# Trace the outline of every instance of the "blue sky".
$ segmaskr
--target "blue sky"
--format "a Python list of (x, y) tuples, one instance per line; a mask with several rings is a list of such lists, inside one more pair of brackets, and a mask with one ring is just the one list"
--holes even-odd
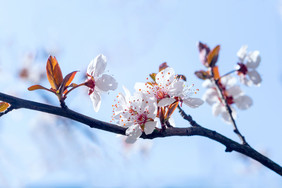
[[(43, 100), (36, 92), (32, 93), (24, 89), (35, 83), (19, 82), (14, 76), (21, 66), (21, 57), (26, 53), (45, 48), (58, 48), (59, 52), (57, 57), (64, 74), (76, 70), (80, 71), (81, 78), (90, 60), (101, 53), (108, 57), (108, 71), (119, 81), (119, 90), (103, 96), (101, 110), (96, 114), (88, 97), (82, 98), (78, 95), (84, 95), (85, 90), (73, 92), (66, 101), (69, 107), (98, 119), (109, 121), (114, 97), (125, 86), (133, 92), (134, 82), (144, 82), (149, 73), (157, 71), (159, 64), (165, 61), (179, 73), (186, 75), (190, 84), (194, 84), (200, 89), (199, 98), (204, 92), (200, 82), (194, 75), (194, 71), (204, 68), (199, 59), (196, 43), (202, 41), (212, 47), (220, 43), (221, 47), (218, 65), (222, 74), (232, 69), (237, 62), (236, 53), (242, 45), (247, 44), (250, 50), (260, 50), (262, 61), (258, 69), (262, 76), (263, 81), (261, 87), (241, 88), (254, 100), (254, 105), (246, 111), (239, 111), (237, 122), (240, 129), (252, 146), (260, 151), (264, 152), (275, 161), (282, 165), (281, 135), (280, 110), (282, 89), (281, 44), (281, 4), (279, 0), (267, 1), (261, 0), (233, 1), (171, 1), (167, 0), (143, 1), (108, 0), (104, 1), (76, 1), (3, 1), (0, 10), (0, 67), (2, 76), (1, 91), (37, 101)], [(280, 177), (267, 169), (242, 157), (236, 153), (224, 153), (224, 146), (202, 137), (156, 139), (151, 143), (140, 141), (137, 148), (129, 150), (126, 155), (119, 138), (112, 134), (86, 128), (80, 124), (75, 124), (69, 132), (62, 128), (50, 128), (51, 124), (44, 127), (56, 135), (57, 142), (48, 140), (40, 123), (36, 123), (34, 116), (45, 116), (30, 111), (12, 112), (1, 119), (0, 135), (2, 156), (8, 161), (0, 163), (5, 170), (0, 171), (8, 185), (13, 185), (6, 174), (15, 174), (14, 185), (34, 186), (49, 183), (53, 185), (73, 185), (79, 187), (91, 186), (122, 187), (170, 187), (174, 186), (183, 187), (251, 187), (264, 187), (271, 183), (271, 187), (278, 187), (282, 182)], [(211, 114), (211, 107), (206, 104), (197, 109), (184, 108), (199, 124), (219, 132), (237, 141), (239, 139), (232, 133), (232, 127)], [(177, 126), (184, 127), (188, 125), (175, 114), (174, 119)], [(66, 153), (65, 160), (54, 162), (60, 154), (60, 149)], [(66, 145), (70, 138), (77, 140), (78, 147)], [(24, 175), (25, 168), (30, 166), (33, 160), (38, 161), (28, 173)], [(42, 153), (52, 152), (43, 161), (39, 151), (43, 144)], [(40, 138), (33, 138), (34, 129), (43, 134)], [(76, 162), (80, 155), (78, 151), (82, 152), (86, 161)], [(150, 150), (146, 155), (140, 154), (141, 150), (149, 146)], [(62, 143), (58, 150), (52, 150), (58, 143)], [(96, 141), (84, 135), (95, 135)], [(46, 168), (42, 162), (48, 162), (50, 168)], [(36, 147), (36, 141), (42, 144)], [(51, 97), (56, 105), (55, 97)], [(14, 161), (18, 161), (15, 165), (11, 165)], [(35, 169), (43, 169), (40, 173)], [(8, 156), (14, 157), (8, 160)]]

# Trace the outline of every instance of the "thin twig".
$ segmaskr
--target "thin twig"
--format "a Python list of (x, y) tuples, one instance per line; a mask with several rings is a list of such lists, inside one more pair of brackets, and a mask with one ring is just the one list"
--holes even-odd
[(192, 126), (201, 126), (196, 122), (194, 121), (191, 115), (187, 115), (182, 108), (178, 105), (177, 107), (178, 107), (180, 115), (184, 118), (183, 119), (187, 120), (191, 125)]
[(214, 73), (212, 68), (211, 70), (212, 76), (211, 80), (215, 85), (220, 98), (224, 105), (229, 115), (233, 126), (233, 130), (236, 135), (238, 136), (241, 141), (243, 145), (245, 145), (249, 146), (249, 145), (246, 141), (245, 137), (241, 134), (237, 126), (234, 118), (232, 114), (232, 110), (230, 106), (229, 106), (223, 93), (223, 91), (221, 87), (219, 85), (219, 80), (215, 80), (214, 77)]
[[(258, 152), (251, 147), (246, 145), (242, 145), (214, 131), (205, 128), (201, 126), (193, 126), (186, 128), (168, 128), (163, 131), (154, 131), (151, 135), (142, 134), (140, 138), (146, 139), (150, 139), (166, 137), (175, 136), (192, 136), (196, 135), (206, 137), (211, 139), (222, 144), (226, 147), (226, 152), (236, 151), (249, 157), (261, 163), (261, 164), (282, 176), (282, 167), (278, 164), (274, 162), (270, 159), (263, 155)], [(57, 107), (22, 99), (1, 93), (0, 94), (0, 100), (10, 103), (16, 109), (24, 108), (32, 110), (39, 111), (64, 117), (77, 121), (89, 126), (89, 127), (99, 129), (118, 134), (125, 135), (126, 128), (113, 124), (101, 121), (84, 115), (73, 111), (69, 109), (64, 109)]]
[(238, 70), (233, 70), (225, 74), (218, 79), (216, 81), (220, 79), (233, 73), (237, 71)]

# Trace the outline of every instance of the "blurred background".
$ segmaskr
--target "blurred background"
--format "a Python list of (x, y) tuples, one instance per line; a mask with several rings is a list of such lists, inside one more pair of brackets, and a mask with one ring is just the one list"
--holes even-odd
[[(282, 161), (281, 137), (282, 127), (281, 119), (282, 93), (282, 36), (282, 0), (248, 0), (214, 1), (146, 0), (127, 1), (123, 0), (77, 1), (72, 0), (26, 1), (1, 1), (0, 12), (0, 91), (9, 94), (26, 99), (59, 106), (56, 96), (44, 91), (28, 92), (27, 87), (39, 83), (49, 88), (45, 70), (46, 61), (49, 55), (55, 55), (64, 75), (75, 70), (80, 70), (73, 82), (83, 82), (88, 63), (99, 54), (104, 54), (108, 60), (107, 70), (117, 79), (119, 86), (117, 90), (103, 95), (101, 109), (95, 114), (86, 88), (75, 89), (68, 97), (66, 101), (69, 108), (97, 119), (109, 121), (115, 96), (125, 85), (132, 93), (135, 82), (145, 82), (149, 74), (157, 71), (160, 64), (166, 61), (177, 73), (186, 75), (189, 84), (195, 84), (195, 88), (200, 88), (197, 97), (201, 97), (205, 91), (200, 80), (194, 75), (194, 71), (205, 68), (200, 62), (196, 42), (201, 41), (212, 47), (220, 43), (221, 49), (218, 64), (222, 74), (234, 69), (238, 60), (236, 53), (242, 45), (247, 44), (250, 51), (259, 50), (263, 59), (257, 70), (263, 78), (261, 87), (242, 87), (245, 93), (253, 99), (254, 105), (246, 111), (238, 111), (237, 123), (241, 132), (246, 138), (249, 144), (281, 165)], [(160, 187), (278, 187), (282, 185), (281, 177), (258, 163), (235, 152), (226, 153), (223, 145), (203, 137), (183, 137), (161, 138), (150, 141), (141, 139), (133, 145), (125, 145), (123, 137), (91, 128), (64, 118), (27, 110), (16, 110), (0, 118), (0, 187)], [(240, 141), (232, 130), (232, 126), (222, 121), (220, 117), (213, 117), (209, 104), (205, 104), (197, 109), (184, 108), (200, 125), (216, 131), (236, 141)], [(175, 112), (173, 118), (177, 127), (185, 127), (190, 126)]]

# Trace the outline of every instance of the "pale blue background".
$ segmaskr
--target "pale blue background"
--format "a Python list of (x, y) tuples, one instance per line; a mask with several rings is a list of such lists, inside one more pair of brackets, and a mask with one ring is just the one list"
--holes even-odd
[[(218, 44), (222, 45), (219, 60), (220, 71), (224, 73), (232, 69), (237, 61), (236, 52), (242, 45), (247, 44), (250, 50), (260, 50), (262, 61), (258, 69), (263, 79), (261, 87), (241, 88), (254, 100), (254, 105), (246, 111), (238, 111), (237, 124), (251, 146), (262, 152), (278, 163), (282, 164), (281, 134), (282, 130), (281, 118), (282, 94), (282, 65), (282, 39), (281, 35), (282, 27), (282, 1), (278, 0), (184, 1), (171, 0), (141, 1), (110, 0), (102, 1), (32, 1), (1, 1), (0, 12), (0, 57), (1, 91), (28, 99), (43, 101), (37, 92), (28, 92), (26, 88), (35, 83), (20, 81), (16, 76), (21, 66), (21, 57), (28, 52), (34, 52), (44, 48), (58, 48), (59, 52), (57, 57), (64, 75), (74, 70), (81, 70), (75, 81), (81, 81), (89, 61), (101, 52), (108, 57), (108, 70), (119, 82), (118, 91), (103, 95), (102, 106), (99, 113), (95, 113), (89, 98), (85, 95), (86, 89), (72, 92), (66, 101), (70, 108), (102, 120), (110, 121), (111, 109), (115, 95), (122, 90), (122, 84), (133, 92), (134, 83), (145, 81), (149, 73), (157, 71), (159, 64), (165, 61), (178, 72), (186, 75), (190, 84), (194, 84), (200, 89), (199, 98), (204, 92), (200, 82), (194, 75), (194, 71), (204, 68), (199, 61), (196, 41), (202, 41), (213, 47)], [(81, 187), (278, 187), (282, 185), (281, 177), (262, 166), (234, 152), (226, 154), (222, 145), (202, 137), (179, 137), (156, 139), (151, 143), (140, 141), (137, 147), (126, 152), (120, 139), (113, 134), (88, 128), (81, 124), (72, 124), (68, 122), (70, 126), (57, 126), (49, 120), (37, 120), (47, 115), (23, 110), (5, 115), (0, 121), (0, 185), (4, 187), (38, 187), (42, 186)], [(218, 118), (212, 116), (210, 107), (206, 104), (198, 109), (184, 108), (199, 124), (219, 132), (237, 141), (239, 139), (232, 133), (232, 127)], [(189, 125), (175, 114), (174, 119), (177, 126), (184, 127)], [(49, 96), (54, 100), (53, 104), (58, 105), (55, 96)]]

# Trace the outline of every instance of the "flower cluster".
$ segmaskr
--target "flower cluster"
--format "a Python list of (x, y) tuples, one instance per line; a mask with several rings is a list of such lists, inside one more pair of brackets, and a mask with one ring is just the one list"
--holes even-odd
[(204, 103), (200, 98), (192, 98), (191, 96), (195, 92), (189, 87), (188, 87), (184, 76), (176, 75), (174, 69), (163, 63), (160, 67), (159, 72), (151, 74), (152, 81), (148, 81), (145, 83), (135, 83), (135, 89), (136, 91), (132, 96), (128, 90), (124, 88), (126, 94), (124, 95), (120, 93), (117, 97), (117, 103), (113, 107), (113, 120), (118, 122), (120, 126), (127, 127), (126, 135), (129, 137), (125, 140), (129, 143), (133, 143), (141, 136), (143, 132), (146, 134), (151, 134), (155, 129), (157, 125), (157, 119), (158, 117), (163, 131), (169, 125), (168, 121), (171, 116), (178, 105), (182, 105), (183, 103), (190, 107), (195, 108)]
[(223, 96), (225, 100), (223, 101), (215, 84), (210, 81), (211, 80), (206, 80), (203, 84), (203, 86), (207, 88), (207, 89), (203, 96), (203, 100), (207, 102), (208, 104), (212, 106), (212, 111), (213, 115), (218, 116), (220, 114), (224, 121), (231, 123), (231, 118), (227, 111), (225, 106), (225, 102), (226, 100), (226, 103), (231, 106), (232, 114), (235, 119), (237, 115), (235, 110), (231, 105), (235, 104), (238, 109), (243, 110), (248, 109), (252, 104), (252, 100), (249, 96), (245, 95), (243, 91), (241, 90), (239, 85), (235, 85), (237, 80), (234, 76), (229, 75), (224, 77), (218, 81), (218, 84), (223, 94)]
[(255, 70), (258, 66), (260, 62), (260, 56), (258, 51), (247, 53), (247, 46), (242, 46), (237, 55), (239, 58), (240, 63), (237, 63), (236, 70), (230, 72), (221, 77), (219, 71), (216, 64), (218, 59), (219, 54), (220, 46), (216, 46), (212, 51), (206, 44), (200, 43), (199, 42), (198, 46), (200, 53), (200, 59), (204, 66), (208, 69), (207, 71), (203, 70), (197, 71), (195, 73), (198, 78), (205, 80), (202, 86), (207, 88), (207, 89), (203, 96), (203, 100), (205, 100), (208, 104), (212, 106), (212, 113), (216, 116), (221, 115), (224, 121), (229, 123), (232, 121), (231, 116), (235, 119), (236, 117), (236, 112), (233, 106), (234, 104), (238, 109), (243, 110), (247, 109), (253, 104), (252, 99), (248, 96), (244, 94), (239, 85), (236, 85), (237, 79), (230, 74), (236, 71), (239, 76), (241, 82), (247, 86), (254, 85), (259, 86), (261, 82), (261, 78), (257, 71)]

